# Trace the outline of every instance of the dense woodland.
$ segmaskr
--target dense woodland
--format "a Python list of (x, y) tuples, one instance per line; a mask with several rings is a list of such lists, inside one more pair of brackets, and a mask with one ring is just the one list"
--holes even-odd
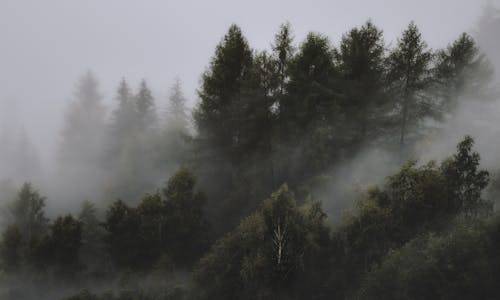
[[(336, 46), (321, 33), (309, 33), (304, 41), (296, 42), (290, 24), (281, 25), (269, 50), (259, 51), (252, 48), (237, 25), (232, 25), (219, 43), (200, 81), (198, 102), (191, 114), (179, 80), (172, 86), (168, 110), (159, 110), (148, 84), (143, 80), (135, 90), (124, 78), (116, 89), (115, 108), (108, 117), (96, 78), (89, 72), (78, 82), (72, 105), (68, 110), (59, 149), (57, 177), (63, 191), (57, 196), (80, 200), (81, 208), (76, 212), (49, 218), (44, 208), (49, 201), (35, 181), (15, 188), (7, 182), (2, 183), (0, 196), (8, 198), (0, 251), (0, 291), (5, 299), (425, 299), (494, 299), (500, 295), (500, 217), (494, 209), (499, 184), (481, 164), (470, 135), (457, 142), (456, 151), (443, 161), (417, 161), (416, 144), (437, 134), (442, 123), (452, 119), (462, 101), (497, 101), (493, 67), (472, 36), (465, 32), (443, 49), (430, 49), (415, 23), (408, 24), (395, 44), (385, 44), (382, 30), (370, 21), (345, 33)], [(334, 193), (317, 197), (316, 190), (328, 188), (330, 172), (370, 147), (391, 153), (394, 172), (375, 185), (364, 186), (347, 200)], [(327, 201), (349, 203), (342, 211), (326, 212), (321, 203)]]

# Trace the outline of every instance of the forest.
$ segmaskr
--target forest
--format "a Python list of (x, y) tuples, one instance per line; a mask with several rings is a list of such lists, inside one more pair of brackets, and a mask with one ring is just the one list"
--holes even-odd
[[(220, 41), (200, 78), (195, 107), (190, 107), (180, 79), (171, 84), (167, 110), (160, 110), (146, 79), (136, 86), (123, 77), (115, 90), (113, 110), (108, 114), (96, 75), (89, 70), (77, 81), (72, 101), (65, 115), (54, 171), (42, 173), (26, 139), (0, 135), (0, 156), (9, 158), (12, 172), (26, 181), (0, 180), (0, 299), (123, 300), (186, 299), (497, 299), (500, 295), (500, 215), (496, 209), (500, 199), (500, 165), (483, 161), (476, 145), (494, 143), (478, 132), (499, 130), (491, 123), (459, 132), (459, 139), (447, 138), (456, 123), (473, 111), (467, 108), (499, 104), (500, 96), (494, 61), (480, 47), (481, 36), (464, 32), (442, 49), (430, 49), (416, 22), (409, 22), (395, 43), (386, 44), (382, 29), (370, 20), (344, 33), (336, 45), (325, 35), (311, 31), (302, 42), (294, 39), (293, 24), (283, 23), (266, 51), (252, 48), (239, 25), (232, 24)], [(500, 25), (500, 14), (483, 17), (481, 32), (496, 32)], [(435, 146), (446, 139), (455, 149), (433, 158)], [(52, 200), (47, 193), (62, 203), (59, 210), (46, 210)]]

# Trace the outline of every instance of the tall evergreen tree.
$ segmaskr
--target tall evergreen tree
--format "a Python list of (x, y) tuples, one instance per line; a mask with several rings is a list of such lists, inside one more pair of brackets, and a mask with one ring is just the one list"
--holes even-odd
[(136, 97), (136, 101), (138, 117), (139, 126), (140, 130), (147, 130), (156, 129), (157, 118), (155, 105), (151, 90), (149, 88), (145, 80), (142, 80)]
[[(246, 156), (250, 150), (245, 148), (249, 145), (249, 131), (247, 126), (253, 124), (247, 112), (254, 106), (249, 103), (256, 98), (248, 97), (247, 88), (252, 77), (253, 63), (253, 54), (240, 28), (233, 24), (217, 47), (209, 67), (202, 77), (202, 85), (198, 92), (201, 101), (196, 108), (193, 115), (197, 131), (195, 142), (197, 160), (200, 164), (198, 170), (201, 179), (200, 184), (209, 196), (209, 201), (215, 199), (219, 201), (208, 204), (209, 214), (216, 219), (222, 214), (229, 218), (231, 224), (236, 222), (245, 206), (248, 199), (241, 190), (233, 188), (240, 172)], [(231, 193), (223, 193), (224, 187), (230, 187)], [(218, 222), (215, 226), (226, 227), (227, 223)]]
[(48, 224), (48, 219), (46, 218), (44, 209), (46, 199), (35, 190), (30, 183), (25, 183), (19, 191), (15, 200), (10, 204), (10, 214), (12, 219), (11, 224), (15, 225), (25, 240), (25, 242), (30, 242), (34, 239), (39, 239), (46, 231)]
[(83, 200), (87, 198), (96, 198), (100, 196), (99, 190), (102, 183), (101, 175), (104, 174), (102, 166), (102, 158), (104, 147), (104, 136), (106, 129), (105, 124), (106, 112), (98, 86), (98, 81), (91, 72), (87, 72), (78, 82), (75, 94), (75, 100), (71, 103), (67, 113), (62, 133), (62, 140), (58, 152), (59, 172), (60, 180), (65, 183), (72, 194), (63, 191), (55, 197), (67, 199), (76, 195), (81, 198), (74, 200)]
[(109, 141), (110, 145), (108, 152), (108, 162), (112, 163), (110, 177), (106, 187), (110, 197), (129, 200), (138, 198), (157, 184), (161, 167), (157, 162), (159, 133), (157, 114), (153, 96), (145, 80), (142, 81), (136, 94), (132, 93), (127, 82), (123, 80), (118, 88), (116, 98), (118, 106), (114, 113), (114, 118), (111, 124)]
[(411, 125), (417, 125), (425, 116), (431, 116), (435, 113), (434, 104), (431, 99), (425, 93), (431, 82), (430, 77), (430, 68), (433, 55), (427, 46), (417, 26), (412, 22), (404, 32), (402, 36), (398, 41), (397, 47), (393, 49), (388, 58), (389, 76), (389, 80), (394, 91), (397, 108), (400, 119), (400, 136), (399, 143), (402, 154), (408, 138), (409, 129)]
[(370, 20), (361, 27), (353, 29), (343, 36), (339, 49), (336, 54), (339, 65), (343, 83), (343, 88), (344, 100), (342, 104), (343, 111), (348, 117), (348, 121), (353, 123), (354, 129), (353, 135), (358, 142), (365, 142), (367, 137), (374, 138), (380, 129), (380, 124), (387, 110), (387, 98), (384, 92), (384, 58), (385, 47), (382, 32)]
[(288, 89), (290, 96), (283, 100), (280, 104), (280, 117), (285, 118), (289, 132), (295, 132), (300, 134), (300, 130), (305, 129), (314, 122), (331, 121), (332, 115), (336, 108), (336, 101), (335, 96), (331, 88), (331, 80), (335, 77), (337, 72), (334, 62), (333, 52), (328, 39), (322, 35), (310, 33), (301, 46), (290, 68), (290, 80), (288, 84)]
[(198, 93), (201, 101), (195, 112), (194, 116), (200, 140), (205, 142), (217, 152), (235, 162), (238, 157), (237, 149), (241, 140), (240, 129), (236, 124), (240, 121), (234, 117), (235, 112), (245, 105), (241, 100), (242, 87), (250, 75), (252, 64), (252, 52), (238, 25), (232, 25), (223, 39), (217, 47), (209, 68), (202, 76), (202, 85)]
[(272, 45), (273, 55), (276, 65), (277, 82), (276, 91), (279, 96), (283, 96), (286, 91), (286, 84), (289, 79), (289, 71), (290, 63), (293, 58), (296, 49), (293, 45), (293, 40), (292, 31), (291, 27), (289, 23), (285, 23), (280, 26), (279, 32), (275, 35), (275, 39)]
[(338, 120), (338, 99), (334, 84), (339, 72), (334, 63), (334, 54), (328, 38), (311, 32), (302, 44), (290, 65), (286, 96), (280, 99), (279, 112), (280, 135), (282, 143), (287, 146), (282, 149), (280, 164), (283, 169), (284, 181), (292, 183), (305, 178), (324, 167), (335, 157), (335, 149), (336, 137), (335, 130)]
[(444, 94), (446, 111), (455, 109), (458, 104), (460, 97), (466, 96), (470, 99), (484, 98), (488, 90), (488, 85), (492, 79), (493, 71), (484, 55), (480, 53), (475, 41), (470, 35), (463, 33), (460, 37), (445, 49), (438, 52), (437, 57), (436, 75), (439, 86)]
[(98, 164), (98, 158), (101, 153), (102, 137), (105, 121), (105, 109), (102, 102), (102, 97), (99, 91), (97, 79), (91, 72), (87, 72), (78, 82), (74, 101), (69, 108), (62, 133), (63, 140), (60, 149), (60, 155), (61, 161), (69, 166), (94, 164)]
[(172, 128), (182, 133), (187, 133), (189, 124), (187, 104), (187, 100), (183, 92), (182, 87), (182, 81), (177, 77), (171, 89), (169, 99), (167, 115), (167, 128)]
[(111, 128), (113, 139), (116, 139), (118, 144), (123, 141), (130, 132), (134, 123), (137, 114), (136, 113), (133, 96), (129, 85), (125, 79), (122, 79), (117, 90), (115, 98), (118, 105), (117, 106), (113, 113), (112, 123)]
[(188, 115), (187, 100), (182, 90), (182, 82), (177, 78), (171, 88), (168, 103), (166, 115), (164, 119), (164, 128), (162, 134), (160, 156), (158, 160), (166, 165), (166, 169), (176, 168), (181, 164), (185, 163), (189, 157), (190, 135), (190, 121)]

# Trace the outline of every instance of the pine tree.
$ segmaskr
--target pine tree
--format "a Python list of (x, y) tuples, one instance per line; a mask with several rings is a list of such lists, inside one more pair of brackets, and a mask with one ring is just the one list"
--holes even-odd
[(72, 103), (66, 116), (65, 125), (62, 132), (63, 138), (60, 150), (60, 156), (63, 164), (75, 164), (77, 165), (98, 164), (98, 158), (101, 152), (102, 141), (102, 137), (105, 121), (105, 109), (102, 103), (102, 98), (99, 92), (97, 80), (90, 71), (82, 77), (78, 83), (75, 95), (75, 99)]
[[(178, 263), (190, 265), (198, 259), (208, 247), (210, 229), (204, 215), (204, 207), (206, 200), (205, 195), (201, 192), (196, 190), (196, 180), (193, 174), (186, 169), (180, 169), (171, 177), (163, 191), (165, 202), (166, 216), (168, 229), (166, 234), (168, 239), (168, 251), (172, 259)], [(178, 229), (179, 224), (182, 224), (182, 230)]]
[(108, 169), (115, 169), (119, 163), (120, 158), (126, 151), (130, 139), (136, 135), (137, 111), (135, 107), (134, 99), (129, 85), (125, 79), (122, 79), (116, 92), (115, 99), (117, 103), (117, 107), (113, 112), (111, 121), (107, 133), (108, 135), (106, 139), (107, 142), (105, 155), (106, 159), (105, 161), (108, 165)]
[(334, 83), (339, 74), (335, 65), (333, 50), (328, 39), (322, 35), (310, 33), (302, 44), (290, 65), (286, 95), (280, 99), (278, 121), (281, 140), (280, 158), (277, 162), (281, 180), (293, 183), (306, 178), (327, 165), (336, 157), (335, 146), (337, 135), (333, 134), (339, 120), (338, 99)]
[(327, 122), (331, 121), (337, 105), (331, 85), (332, 79), (336, 77), (337, 71), (334, 63), (333, 52), (328, 39), (322, 35), (310, 33), (301, 46), (290, 67), (290, 80), (288, 84), (289, 96), (280, 103), (280, 118), (284, 118), (284, 123), (286, 123), (288, 134), (295, 135), (301, 135), (301, 130), (306, 129), (314, 122)]
[(147, 84), (145, 80), (142, 80), (140, 85), (139, 90), (135, 98), (137, 107), (138, 119), (140, 131), (147, 131), (152, 129), (156, 129), (157, 118), (154, 100), (152, 93)]
[(0, 247), (0, 268), (8, 272), (12, 272), (17, 270), (21, 265), (23, 259), (22, 254), (23, 238), (20, 232), (18, 227), (15, 225), (9, 225), (5, 230), (2, 235), (2, 241)]
[(400, 118), (400, 138), (399, 142), (401, 154), (403, 152), (408, 136), (409, 129), (411, 125), (418, 125), (418, 122), (427, 116), (432, 116), (435, 112), (435, 107), (433, 102), (425, 93), (431, 83), (430, 76), (430, 66), (433, 56), (427, 45), (423, 40), (421, 34), (416, 25), (412, 22), (404, 32), (402, 36), (398, 41), (397, 47), (390, 54), (388, 58), (389, 78), (394, 93), (398, 111)]
[(10, 213), (12, 220), (12, 224), (16, 226), (26, 242), (30, 242), (34, 239), (40, 238), (46, 231), (48, 224), (48, 220), (45, 216), (45, 210), (44, 212), (46, 198), (42, 196), (34, 189), (30, 183), (24, 183), (19, 191), (15, 200), (10, 204)]
[(136, 116), (136, 109), (135, 109), (133, 96), (130, 88), (126, 80), (122, 79), (118, 88), (115, 98), (118, 104), (118, 105), (113, 114), (112, 124), (111, 126), (112, 134), (115, 139), (120, 140), (124, 139), (130, 132), (133, 123), (134, 123)]
[(237, 161), (238, 154), (235, 150), (241, 140), (240, 129), (237, 124), (239, 121), (234, 114), (245, 105), (242, 101), (241, 96), (243, 85), (250, 75), (253, 60), (251, 50), (239, 27), (233, 24), (223, 39), (217, 47), (209, 68), (202, 76), (202, 86), (198, 92), (201, 100), (194, 114), (195, 121), (199, 136), (199, 140), (213, 148), (215, 154), (221, 158), (220, 153), (223, 157), (227, 157), (232, 161)]
[(463, 33), (460, 37), (445, 49), (438, 52), (437, 55), (436, 77), (440, 88), (444, 94), (445, 107), (447, 111), (456, 109), (460, 98), (465, 96), (469, 99), (485, 98), (488, 90), (488, 84), (492, 81), (493, 71), (484, 55), (480, 53), (475, 41), (470, 35)]
[(280, 30), (275, 36), (274, 42), (272, 46), (273, 54), (273, 58), (276, 64), (277, 84), (277, 91), (276, 91), (279, 96), (283, 96), (285, 94), (286, 84), (289, 79), (289, 71), (290, 63), (293, 58), (295, 52), (295, 48), (293, 45), (293, 39), (291, 26), (288, 22), (280, 26)]
[(71, 215), (68, 215), (63, 217), (58, 217), (50, 227), (51, 233), (47, 241), (46, 249), (49, 260), (55, 266), (57, 274), (62, 278), (67, 279), (74, 276), (80, 269), (79, 253), (82, 243), (82, 224)]
[(84, 201), (78, 216), (78, 220), (81, 225), (81, 248), (79, 254), (81, 260), (86, 266), (86, 271), (90, 273), (102, 271), (108, 265), (106, 251), (104, 241), (105, 231), (97, 215), (97, 210), (94, 204), (89, 201)]
[[(97, 80), (91, 72), (87, 72), (78, 82), (75, 94), (75, 99), (70, 105), (63, 127), (62, 134), (62, 140), (59, 147), (58, 158), (58, 167), (60, 179), (62, 183), (66, 184), (68, 188), (64, 191), (60, 191), (56, 197), (68, 199), (70, 197), (82, 197), (74, 200), (82, 200), (88, 198), (96, 198), (100, 196), (99, 188), (102, 183), (103, 167), (102, 163), (104, 150), (104, 140), (106, 129), (106, 111), (99, 90)], [(64, 192), (71, 190), (71, 194)]]
[(189, 123), (187, 109), (186, 105), (187, 101), (182, 90), (182, 82), (178, 77), (171, 88), (169, 99), (169, 103), (167, 115), (167, 122), (166, 126), (169, 131), (177, 131), (181, 133), (187, 134)]
[(342, 104), (343, 111), (348, 117), (348, 121), (353, 123), (354, 129), (353, 135), (357, 141), (363, 143), (369, 137), (373, 139), (380, 131), (380, 124), (388, 108), (386, 102), (387, 98), (384, 92), (384, 61), (385, 47), (382, 32), (370, 20), (360, 28), (355, 28), (349, 31), (342, 39), (339, 50), (335, 53), (338, 61), (342, 79), (342, 93), (344, 98)]
[(188, 110), (186, 106), (187, 99), (186, 99), (182, 90), (182, 82), (177, 78), (172, 86), (168, 100), (167, 113), (164, 122), (164, 128), (162, 134), (160, 156), (158, 160), (162, 163), (165, 164), (167, 169), (176, 168), (180, 165), (186, 162), (189, 157), (190, 135), (189, 129), (190, 125), (190, 121), (188, 117)]

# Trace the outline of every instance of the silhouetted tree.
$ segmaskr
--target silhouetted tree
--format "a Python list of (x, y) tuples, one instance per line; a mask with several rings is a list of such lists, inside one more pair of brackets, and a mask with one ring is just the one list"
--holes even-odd
[(42, 196), (34, 189), (30, 183), (25, 183), (19, 191), (15, 200), (10, 204), (10, 213), (12, 220), (12, 224), (16, 226), (23, 237), (26, 243), (32, 240), (41, 237), (46, 231), (48, 224), (48, 220), (45, 216), (45, 210), (44, 212), (46, 198)]
[(205, 197), (203, 193), (195, 190), (196, 181), (194, 176), (186, 169), (180, 169), (169, 180), (163, 192), (166, 200), (165, 205), (166, 217), (165, 221), (168, 227), (166, 233), (168, 252), (171, 258), (177, 263), (190, 265), (201, 256), (207, 248), (211, 231), (203, 211), (205, 203)]
[(435, 115), (435, 104), (432, 99), (425, 93), (431, 82), (430, 77), (430, 66), (432, 59), (432, 54), (427, 48), (427, 44), (423, 40), (421, 34), (416, 25), (412, 22), (404, 32), (402, 36), (398, 41), (397, 47), (392, 50), (388, 58), (389, 78), (396, 102), (398, 114), (400, 118), (400, 141), (399, 141), (401, 152), (404, 150), (410, 127), (415, 128), (424, 117)]
[(336, 54), (342, 78), (344, 98), (342, 104), (342, 108), (348, 118), (347, 122), (352, 122), (355, 130), (350, 134), (357, 142), (357, 144), (373, 140), (381, 130), (381, 125), (390, 108), (387, 104), (388, 97), (385, 93), (385, 75), (384, 62), (385, 47), (383, 39), (382, 32), (369, 21), (361, 27), (353, 29), (343, 36), (339, 49)]
[(485, 98), (488, 94), (488, 85), (491, 81), (493, 73), (492, 67), (489, 64), (484, 55), (481, 54), (473, 38), (464, 32), (460, 37), (445, 49), (438, 52), (437, 57), (436, 76), (444, 95), (446, 108), (445, 111), (453, 112), (458, 104), (460, 98), (468, 97), (466, 99), (470, 101), (480, 98)]

